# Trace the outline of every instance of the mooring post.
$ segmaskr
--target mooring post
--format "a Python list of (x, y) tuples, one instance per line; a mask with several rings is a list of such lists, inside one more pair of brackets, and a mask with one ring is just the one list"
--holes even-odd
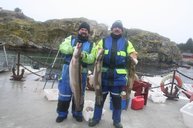
[(20, 67), (20, 52), (18, 52), (17, 63), (17, 76), (19, 76), (19, 72), (20, 68), (19, 65)]
[(12, 68), (12, 73), (13, 73), (11, 81), (12, 80), (20, 81), (23, 77), (24, 73), (24, 69), (22, 69), (21, 75), (20, 72), (20, 52), (18, 52), (17, 58), (17, 62), (16, 67), (17, 65), (16, 69), (17, 67), (17, 74), (16, 71), (15, 67)]

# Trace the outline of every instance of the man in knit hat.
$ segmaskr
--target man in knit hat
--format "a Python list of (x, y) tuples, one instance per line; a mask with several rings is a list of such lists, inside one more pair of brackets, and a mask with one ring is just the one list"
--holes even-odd
[[(103, 99), (100, 104), (98, 104), (95, 99), (95, 105), (93, 118), (89, 120), (89, 126), (92, 127), (96, 125), (100, 122), (102, 114), (104, 103), (109, 92), (112, 102), (113, 109), (112, 111), (112, 115), (113, 125), (117, 128), (123, 128), (122, 123), (121, 125), (122, 100), (121, 95), (124, 90), (125, 89), (128, 82), (126, 78), (128, 74), (128, 70), (127, 68), (129, 63), (134, 62), (134, 64), (137, 64), (137, 59), (136, 52), (131, 42), (127, 40), (127, 39), (123, 37), (123, 27), (122, 22), (118, 20), (113, 23), (111, 29), (111, 34), (104, 38), (99, 41), (96, 47), (99, 49), (102, 48), (106, 51), (104, 56), (102, 69), (104, 70), (102, 73), (102, 85), (101, 83), (102, 89)], [(132, 59), (129, 60), (130, 56)]]
[(119, 20), (116, 21), (112, 24), (111, 31), (115, 28), (120, 28), (123, 32), (123, 25), (121, 21)]
[[(79, 42), (84, 42), (88, 40), (90, 31), (90, 27), (88, 23), (86, 22), (84, 22), (80, 24), (78, 31), (78, 36)], [(85, 31), (84, 32), (84, 30), (85, 30)]]
[(92, 43), (88, 40), (90, 31), (90, 27), (88, 23), (85, 22), (81, 23), (78, 29), (78, 35), (76, 36), (70, 36), (64, 39), (66, 40), (62, 42), (59, 47), (59, 51), (64, 55), (64, 62), (65, 62), (63, 66), (61, 78), (59, 81), (58, 90), (59, 88), (59, 95), (58, 100), (57, 111), (58, 115), (56, 119), (56, 122), (59, 123), (66, 119), (68, 115), (68, 111), (70, 104), (71, 100), (72, 102), (72, 114), (76, 121), (81, 122), (83, 121), (83, 114), (82, 116), (83, 105), (84, 101), (81, 105), (81, 110), (77, 111), (76, 109), (75, 111), (75, 105), (74, 100), (72, 96), (72, 92), (70, 87), (69, 76), (69, 66), (72, 56), (74, 49), (77, 43), (82, 43), (81, 48), (81, 58), (82, 70), (81, 74), (82, 78), (82, 96), (84, 96), (85, 89), (87, 76), (87, 66), (88, 64), (92, 64), (94, 61), (94, 52), (95, 54), (94, 48), (94, 44)]

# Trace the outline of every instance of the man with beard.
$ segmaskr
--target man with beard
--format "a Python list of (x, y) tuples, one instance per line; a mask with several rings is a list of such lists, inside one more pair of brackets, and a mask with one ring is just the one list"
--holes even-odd
[(84, 96), (85, 89), (87, 76), (87, 65), (90, 64), (94, 63), (94, 54), (95, 52), (94, 47), (94, 43), (92, 43), (88, 40), (90, 31), (90, 27), (88, 23), (84, 22), (80, 24), (78, 31), (78, 36), (70, 36), (64, 39), (66, 40), (62, 42), (59, 47), (59, 51), (64, 55), (64, 61), (65, 61), (63, 66), (61, 80), (60, 78), (58, 87), (59, 91), (59, 96), (58, 100), (57, 109), (58, 117), (56, 118), (56, 122), (59, 123), (66, 119), (68, 114), (68, 111), (71, 100), (72, 100), (72, 114), (76, 121), (81, 122), (83, 121), (83, 117), (82, 112), (83, 108), (83, 104), (81, 105), (81, 109), (80, 111), (76, 111), (75, 109), (75, 105), (74, 100), (72, 96), (72, 92), (70, 87), (69, 76), (69, 65), (72, 58), (72, 55), (75, 47), (77, 43), (81, 43), (81, 60), (82, 68), (81, 72), (82, 80), (82, 95)]
[[(112, 113), (113, 125), (117, 128), (123, 128), (122, 124), (121, 123), (121, 110), (122, 112), (121, 105), (122, 100), (121, 97), (121, 93), (126, 87), (128, 81), (127, 79), (128, 71), (127, 66), (130, 62), (134, 61), (134, 64), (137, 64), (137, 53), (134, 48), (131, 42), (127, 40), (127, 39), (123, 37), (123, 27), (122, 22), (118, 20), (113, 23), (111, 29), (111, 34), (98, 42), (96, 48), (98, 49), (102, 48), (105, 50), (104, 54), (102, 72), (102, 89), (103, 99), (100, 104), (97, 104), (96, 99), (95, 101), (95, 105), (93, 118), (89, 120), (89, 126), (92, 127), (96, 125), (100, 122), (102, 114), (102, 110), (108, 93), (110, 93), (110, 94), (112, 101), (113, 108)], [(130, 58), (131, 56), (131, 59), (127, 59)]]

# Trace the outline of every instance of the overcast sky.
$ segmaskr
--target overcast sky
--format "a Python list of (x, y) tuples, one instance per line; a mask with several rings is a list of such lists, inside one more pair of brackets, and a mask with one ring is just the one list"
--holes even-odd
[(111, 27), (111, 24), (116, 20), (122, 20), (124, 27), (128, 28), (128, 29), (132, 28), (136, 28), (148, 31), (157, 33), (163, 36), (170, 38), (171, 41), (175, 41), (177, 43), (185, 43), (190, 37), (193, 38), (193, 0), (0, 0), (0, 6), (4, 9), (11, 10), (13, 11), (16, 7), (20, 8), (25, 15), (32, 18), (37, 21), (45, 21), (51, 19), (75, 18), (84, 17), (93, 20), (97, 21), (99, 23), (103, 23)]

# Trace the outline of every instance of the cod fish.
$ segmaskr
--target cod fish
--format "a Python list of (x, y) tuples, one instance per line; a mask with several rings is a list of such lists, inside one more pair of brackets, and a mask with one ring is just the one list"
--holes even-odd
[(104, 53), (104, 49), (99, 49), (97, 55), (96, 60), (94, 65), (93, 78), (93, 85), (95, 90), (96, 102), (97, 105), (101, 105), (102, 101), (103, 101), (102, 86), (101, 87), (102, 77), (101, 79), (102, 75), (102, 68)]
[(75, 105), (75, 109), (76, 111), (80, 111), (82, 109), (83, 99), (84, 101), (82, 94), (82, 87), (81, 83), (82, 85), (81, 76), (81, 65), (80, 61), (81, 57), (81, 48), (82, 44), (81, 43), (77, 43), (76, 47), (75, 47), (71, 61), (69, 67), (69, 74), (70, 82), (71, 92), (72, 90)]
[(138, 77), (136, 73), (136, 68), (135, 67), (136, 65), (133, 61), (131, 57), (129, 57), (128, 60), (129, 61), (127, 67), (128, 72), (127, 75), (128, 83), (126, 87), (126, 106), (128, 106), (128, 99), (130, 98), (130, 94), (133, 87), (134, 81), (138, 79)]

